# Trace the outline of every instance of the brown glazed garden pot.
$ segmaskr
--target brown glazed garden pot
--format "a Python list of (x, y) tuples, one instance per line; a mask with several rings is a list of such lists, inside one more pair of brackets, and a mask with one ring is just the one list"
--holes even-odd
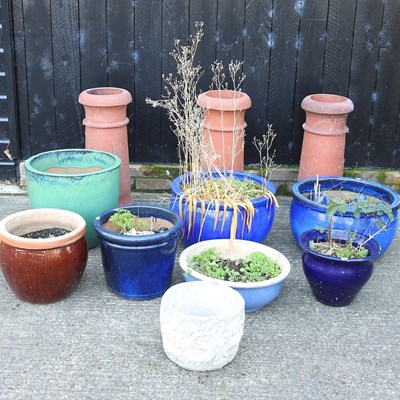
[(128, 91), (120, 88), (112, 87), (100, 87), (84, 90), (79, 97), (79, 102), (85, 107), (85, 117), (83, 121), (85, 128), (85, 145), (86, 149), (106, 151), (117, 155), (121, 160), (121, 173), (119, 205), (127, 205), (132, 204), (131, 187), (131, 181), (129, 167), (129, 151), (127, 130), (127, 126), (129, 119), (126, 115), (127, 105), (132, 102), (132, 96)]
[[(62, 300), (73, 292), (79, 283), (86, 267), (88, 253), (86, 240), (84, 236), (86, 228), (85, 220), (77, 214), (70, 211), (46, 208), (22, 211), (12, 214), (0, 221), (0, 265), (6, 281), (17, 297), (26, 302), (46, 304)], [(63, 236), (39, 239), (25, 238), (20, 236), (28, 233), (56, 227), (71, 231)]]
[(211, 169), (243, 171), (244, 167), (244, 143), (245, 129), (247, 125), (244, 119), (246, 110), (251, 107), (251, 100), (249, 96), (243, 92), (230, 90), (213, 90), (199, 94), (198, 103), (204, 110), (203, 133), (203, 143), (209, 151), (205, 152), (214, 156), (212, 165), (204, 165), (204, 169)]
[(306, 112), (306, 120), (303, 126), (304, 132), (300, 163), (298, 180), (318, 175), (321, 176), (342, 176), (344, 167), (345, 137), (348, 130), (346, 123), (348, 113), (354, 110), (354, 106), (351, 100), (342, 96), (331, 94), (314, 94), (304, 98), (302, 102), (301, 106)]

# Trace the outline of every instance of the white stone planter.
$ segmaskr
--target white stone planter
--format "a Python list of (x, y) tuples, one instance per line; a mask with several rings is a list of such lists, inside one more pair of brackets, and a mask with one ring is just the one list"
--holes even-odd
[(221, 368), (232, 360), (235, 356), (242, 336), (245, 316), (244, 309), (244, 301), (241, 295), (231, 288), (214, 283), (198, 281), (178, 284), (167, 290), (161, 301), (160, 316), (161, 329), (164, 351), (170, 359), (183, 368), (191, 370), (206, 371)]

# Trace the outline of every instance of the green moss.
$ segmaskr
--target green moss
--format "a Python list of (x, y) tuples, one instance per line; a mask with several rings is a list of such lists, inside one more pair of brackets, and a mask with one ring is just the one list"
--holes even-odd
[(378, 182), (382, 184), (385, 184), (387, 176), (387, 172), (383, 170), (379, 170), (377, 173), (377, 177), (376, 177)]
[(146, 177), (157, 178), (168, 178), (173, 179), (180, 175), (180, 170), (178, 165), (172, 164), (167, 165), (155, 164), (143, 164), (140, 168), (141, 173)]
[(344, 172), (344, 176), (347, 177), (355, 178), (359, 177), (359, 171), (358, 171), (355, 169), (345, 169)]

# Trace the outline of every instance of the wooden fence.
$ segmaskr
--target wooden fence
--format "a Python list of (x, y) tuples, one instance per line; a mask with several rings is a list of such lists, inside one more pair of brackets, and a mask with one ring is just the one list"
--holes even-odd
[(246, 163), (257, 162), (257, 154), (251, 143), (253, 137), (261, 135), (268, 124), (273, 124), (277, 137), (275, 142), (277, 163), (295, 166), (299, 161), (305, 115), (300, 106), (301, 101), (307, 94), (325, 92), (347, 96), (354, 102), (355, 110), (348, 118), (349, 133), (346, 140), (346, 166), (400, 168), (400, 132), (399, 115), (400, 93), (400, 0), (62, 0), (9, 0), (12, 30), (13, 74), (16, 88), (15, 104), (17, 112), (17, 141), (11, 140), (11, 147), (17, 158), (24, 159), (33, 154), (51, 149), (83, 146), (84, 139), (82, 123), (83, 111), (77, 100), (79, 92), (90, 87), (113, 86), (125, 88), (132, 93), (135, 102), (128, 108), (130, 158), (132, 162), (177, 162), (176, 142), (164, 112), (146, 105), (145, 97), (160, 98), (163, 85), (161, 75), (175, 70), (173, 60), (169, 54), (173, 47), (173, 38), (180, 38), (184, 44), (194, 29), (194, 21), (203, 21), (205, 34), (197, 57), (205, 70), (200, 89), (207, 90), (211, 75), (209, 67), (213, 60), (221, 60), (227, 65), (231, 59), (244, 60), (243, 71), (247, 76), (242, 89), (252, 97), (253, 107), (247, 112)]

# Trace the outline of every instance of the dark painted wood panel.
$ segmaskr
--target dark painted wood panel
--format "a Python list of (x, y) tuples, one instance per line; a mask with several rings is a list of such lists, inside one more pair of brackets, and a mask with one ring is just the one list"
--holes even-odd
[(300, 26), (297, 44), (298, 52), (296, 82), (293, 112), (294, 125), (293, 123), (292, 139), (293, 147), (290, 156), (290, 164), (295, 164), (299, 162), (301, 150), (303, 133), (302, 125), (305, 120), (305, 114), (301, 107), (301, 103), (304, 97), (313, 93), (319, 93), (322, 89), (322, 80), (323, 74), (325, 45), (327, 32), (326, 32), (328, 13), (328, 0), (320, 0), (317, 2), (297, 2), (298, 6), (296, 12), (301, 18)]
[(54, 65), (52, 41), (51, 4), (51, 0), (46, 0), (34, 2), (27, 0), (23, 1), (26, 64), (27, 68), (29, 122), (30, 128), (29, 136), (20, 138), (23, 141), (28, 140), (30, 144), (30, 150), (31, 154), (35, 154), (45, 151), (57, 148), (58, 144), (56, 134), (56, 103), (54, 87)]
[[(164, 0), (162, 6), (162, 31), (161, 35), (162, 45), (162, 49), (161, 68), (162, 74), (167, 75), (176, 71), (176, 64), (170, 53), (174, 48), (173, 43), (175, 38), (179, 39), (182, 45), (187, 45), (190, 33), (188, 32), (189, 22), (189, 0)], [(160, 147), (160, 162), (174, 162), (177, 158), (177, 140), (175, 135), (170, 128), (170, 123), (168, 119), (166, 110), (162, 110), (161, 115), (161, 127), (159, 139)]]
[(347, 123), (349, 128), (349, 132), (346, 138), (346, 165), (351, 166), (367, 165), (371, 163), (370, 142), (370, 137), (373, 107), (376, 96), (375, 92), (381, 28), (383, 13), (383, 2), (369, 2), (357, 1), (356, 16), (354, 25), (353, 46), (352, 57), (350, 69), (350, 78), (348, 90), (348, 97), (354, 102), (354, 110), (348, 117)]
[[(107, 72), (108, 78), (108, 85), (125, 89), (129, 91), (135, 102), (135, 68), (137, 61), (137, 54), (135, 48), (135, 3), (130, 0), (107, 0), (107, 15), (108, 31), (107, 38), (108, 60)], [(129, 153), (133, 156), (135, 122), (134, 113), (134, 106), (131, 102), (126, 111), (130, 121), (128, 128), (128, 135)]]
[(252, 143), (254, 137), (260, 138), (265, 131), (267, 123), (267, 108), (269, 92), (270, 72), (270, 53), (275, 44), (272, 29), (273, 1), (251, 1), (247, 2), (245, 11), (244, 46), (243, 60), (245, 60), (243, 71), (246, 76), (243, 86), (243, 92), (251, 94), (252, 106), (246, 113), (246, 119), (248, 126), (246, 130), (245, 145), (245, 163), (255, 163), (259, 162), (259, 156), (255, 147)]
[(82, 115), (81, 108), (77, 100), (81, 91), (80, 78), (79, 24), (78, 11), (78, 0), (71, 0), (67, 2), (53, 2), (51, 8), (52, 33), (53, 47), (54, 82), (56, 121), (56, 145), (52, 148), (84, 147), (84, 142), (82, 124)]
[(161, 76), (162, 42), (161, 31), (162, 33), (162, 2), (159, 0), (151, 2), (151, 8), (147, 0), (137, 0), (135, 10), (135, 49), (137, 57), (135, 72), (135, 130), (132, 156), (136, 162), (152, 162), (154, 160), (160, 161), (160, 152), (162, 145), (160, 142), (161, 118), (161, 110), (157, 108), (153, 108), (144, 103), (146, 96), (155, 99), (160, 98), (162, 86)]
[(268, 97), (268, 123), (272, 124), (277, 136), (275, 140), (276, 154), (276, 162), (282, 164), (291, 164), (295, 162), (294, 151), (294, 145), (292, 136), (293, 128), (293, 110), (295, 99), (296, 76), (298, 61), (300, 12), (299, 8), (293, 6), (293, 1), (284, 1), (274, 2), (272, 26), (272, 35), (273, 45), (271, 49), (270, 60), (270, 79)]
[[(176, 70), (169, 54), (175, 37), (185, 42), (194, 30), (194, 21), (203, 20), (205, 34), (197, 56), (205, 71), (199, 89), (207, 91), (211, 77), (210, 65), (214, 59), (222, 60), (226, 66), (232, 59), (243, 60), (246, 79), (242, 89), (252, 97), (253, 105), (246, 115), (248, 125), (245, 153), (246, 163), (259, 160), (250, 139), (263, 133), (267, 123), (273, 123), (277, 136), (276, 141), (277, 161), (281, 164), (298, 164), (300, 155), (305, 115), (299, 104), (309, 94), (323, 91), (348, 95), (355, 103), (355, 111), (349, 116), (346, 155), (346, 165), (400, 167), (399, 112), (400, 94), (400, 26), (397, 21), (400, 10), (399, 0), (353, 0), (345, 1), (323, 0), (313, 1), (291, 0), (75, 0), (58, 2), (47, 0), (10, 0), (12, 4), (13, 36), (13, 67), (17, 80), (12, 112), (18, 109), (18, 137), (11, 138), (10, 145), (21, 159), (48, 149), (83, 145), (82, 126), (82, 109), (76, 100), (81, 90), (99, 86), (118, 86), (130, 90), (135, 102), (128, 108), (130, 157), (132, 162), (177, 162), (176, 139), (169, 126), (166, 113), (145, 104), (145, 97), (160, 98), (163, 86), (161, 75)], [(0, 70), (3, 56), (0, 52)]]
[(30, 122), (28, 98), (27, 67), (25, 54), (26, 50), (25, 29), (24, 24), (23, 1), (21, 0), (13, 0), (13, 16), (12, 20), (14, 29), (13, 32), (15, 60), (13, 68), (18, 79), (16, 83), (16, 88), (17, 100), (14, 101), (14, 106), (18, 111), (18, 131), (19, 135), (18, 140), (14, 140), (12, 144), (15, 148), (18, 141), (20, 154), (18, 158), (25, 159), (31, 155), (30, 136)]
[(81, 85), (83, 91), (89, 88), (107, 86), (108, 82), (107, 45), (107, 15), (106, 6), (107, 0), (79, 0), (79, 20), (80, 26), (79, 31), (80, 47), (81, 69)]
[(400, 75), (398, 72), (400, 68), (400, 26), (399, 22), (400, 10), (400, 2), (396, 0), (386, 0), (384, 11), (384, 22), (382, 26), (380, 51), (377, 68), (376, 95), (374, 98), (374, 103), (372, 120), (370, 160), (379, 160), (379, 166), (384, 167), (399, 168), (400, 164), (400, 145), (398, 119), (399, 115), (400, 93)]
[(347, 96), (348, 92), (348, 87), (353, 44), (353, 37), (355, 14), (357, 0), (347, 0), (345, 1), (330, 1), (329, 4), (326, 38), (326, 42), (324, 58), (322, 92), (326, 93), (330, 93)]

